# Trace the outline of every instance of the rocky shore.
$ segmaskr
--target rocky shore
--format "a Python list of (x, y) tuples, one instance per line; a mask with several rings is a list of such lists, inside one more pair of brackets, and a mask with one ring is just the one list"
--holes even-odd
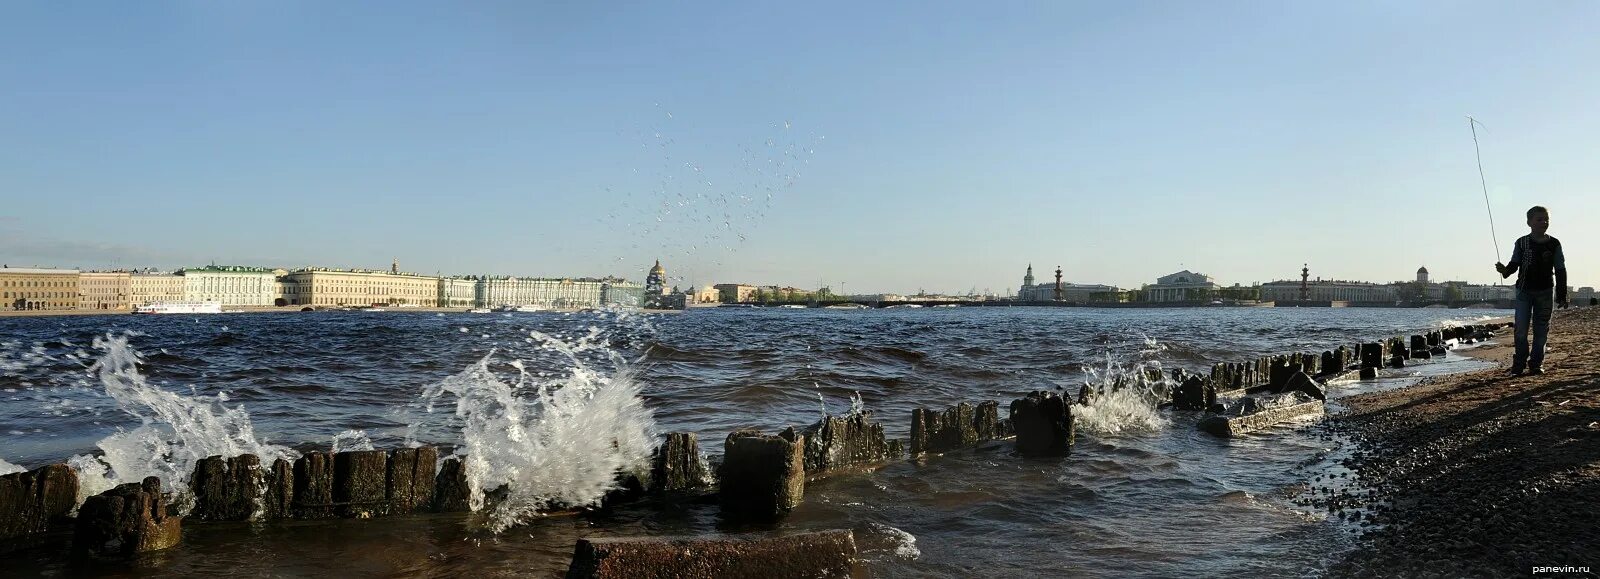
[(1600, 388), (1600, 307), (1556, 312), (1543, 376), (1506, 377), (1511, 355), (1511, 332), (1502, 332), (1490, 346), (1457, 351), (1498, 363), (1495, 368), (1434, 378), (1405, 388), (1348, 397), (1341, 402), (1348, 408), (1329, 424), (1358, 443), (1346, 465), (1358, 483), (1339, 487), (1313, 485), (1313, 492), (1328, 493), (1332, 511), (1361, 529), (1359, 548), (1329, 569), (1332, 577), (1510, 577), (1514, 576), (1593, 577), (1600, 571)]

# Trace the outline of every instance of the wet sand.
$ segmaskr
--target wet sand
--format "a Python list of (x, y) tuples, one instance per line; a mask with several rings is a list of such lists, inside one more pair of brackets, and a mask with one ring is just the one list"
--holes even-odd
[[(1496, 368), (1429, 379), (1409, 387), (1345, 398), (1348, 411), (1332, 419), (1331, 426), (1358, 441), (1349, 465), (1362, 482), (1334, 500), (1350, 511), (1371, 513), (1356, 523), (1364, 529), (1359, 549), (1329, 570), (1333, 577), (1498, 577), (1505, 576), (1594, 577), (1600, 570), (1600, 355), (1600, 307), (1557, 311), (1552, 325), (1544, 376), (1505, 377), (1512, 353), (1510, 329), (1500, 331), (1489, 345), (1455, 351), (1498, 363)], [(1588, 572), (1539, 569), (1564, 566), (1587, 567)]]

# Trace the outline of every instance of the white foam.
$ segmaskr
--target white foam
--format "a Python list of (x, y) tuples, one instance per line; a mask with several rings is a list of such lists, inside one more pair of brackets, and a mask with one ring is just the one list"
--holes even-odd
[(1073, 413), (1076, 427), (1095, 434), (1110, 435), (1139, 432), (1152, 432), (1164, 429), (1170, 423), (1158, 410), (1158, 405), (1167, 398), (1173, 386), (1158, 362), (1135, 363), (1129, 366), (1120, 365), (1108, 355), (1104, 368), (1085, 367), (1085, 384), (1094, 392), (1087, 405), (1073, 405)]
[(27, 471), (23, 467), (10, 463), (4, 459), (0, 459), (0, 475), (3, 475)]
[[(588, 334), (571, 343), (537, 332), (530, 332), (544, 350), (558, 353), (566, 367), (545, 377), (532, 375), (520, 360), (512, 360), (517, 373), (514, 381), (504, 380), (489, 368), (497, 353), (493, 351), (461, 372), (423, 390), (428, 413), (447, 393), (454, 398), (454, 417), (460, 421), (461, 445), (456, 454), (464, 455), (473, 511), (486, 508), (485, 492), (505, 487), (506, 496), (489, 511), (490, 529), (499, 532), (554, 508), (594, 505), (617, 486), (618, 473), (644, 473), (656, 442), (655, 423), (651, 411), (645, 407), (631, 366), (608, 348), (599, 328), (592, 328)], [(580, 355), (590, 352), (601, 353), (614, 369), (608, 372), (585, 363)]]
[(139, 419), (141, 425), (131, 430), (120, 430), (96, 443), (103, 453), (99, 458), (80, 454), (69, 461), (80, 476), (80, 499), (122, 483), (139, 481), (148, 476), (160, 477), (166, 490), (178, 493), (181, 500), (188, 492), (187, 482), (199, 460), (215, 454), (227, 457), (255, 453), (265, 465), (281, 458), (292, 461), (300, 455), (291, 449), (258, 440), (243, 405), (228, 408), (221, 403), (226, 397), (184, 396), (149, 384), (135, 365), (142, 357), (128, 342), (128, 335), (110, 335), (94, 339), (94, 347), (102, 353), (89, 370), (121, 410)]
[(921, 556), (920, 550), (916, 545), (917, 538), (910, 533), (895, 527), (873, 522), (867, 524), (869, 531), (885, 540), (891, 548), (885, 550), (891, 553), (896, 557), (906, 560), (914, 560)]
[(374, 447), (370, 439), (363, 430), (350, 429), (333, 436), (331, 452), (336, 453), (347, 451), (373, 451)]

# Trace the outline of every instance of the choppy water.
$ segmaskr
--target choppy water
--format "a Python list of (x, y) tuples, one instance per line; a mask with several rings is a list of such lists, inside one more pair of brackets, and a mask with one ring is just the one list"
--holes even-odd
[[(59, 576), (103, 572), (161, 575), (483, 575), (563, 572), (577, 536), (785, 532), (799, 529), (854, 528), (873, 573), (882, 576), (1215, 576), (1314, 575), (1330, 557), (1349, 547), (1350, 527), (1293, 504), (1313, 475), (1327, 469), (1336, 443), (1314, 431), (1281, 428), (1264, 435), (1221, 441), (1194, 429), (1195, 416), (1156, 410), (1133, 398), (1082, 419), (1075, 453), (1061, 460), (1021, 459), (1003, 443), (813, 483), (802, 506), (778, 525), (750, 526), (720, 520), (713, 505), (629, 508), (605, 517), (526, 517), (545, 501), (576, 502), (614, 466), (637, 460), (641, 444), (586, 448), (596, 428), (633, 439), (671, 431), (696, 431), (706, 452), (720, 453), (723, 436), (743, 426), (772, 431), (847, 410), (857, 392), (894, 437), (908, 434), (910, 409), (992, 399), (1006, 403), (1032, 389), (1069, 389), (1141, 364), (1204, 370), (1212, 363), (1294, 351), (1314, 351), (1506, 313), (1487, 310), (964, 308), (878, 311), (715, 309), (656, 315), (522, 313), (501, 315), (336, 312), (134, 317), (0, 318), (0, 459), (26, 468), (102, 451), (108, 440), (123, 457), (109, 471), (175, 468), (132, 449), (203, 456), (215, 446), (173, 449), (170, 421), (191, 421), (192, 438), (270, 453), (330, 448), (399, 447), (412, 441), (470, 448), (485, 482), (512, 484), (524, 511), (470, 517), (433, 515), (382, 520), (189, 525), (182, 546), (143, 559), (135, 567), (89, 567), (48, 549), (8, 555), (7, 568)], [(1404, 374), (1441, 372), (1474, 364), (1452, 355), (1450, 361), (1409, 368)], [(116, 338), (126, 334), (129, 349), (117, 355)]]

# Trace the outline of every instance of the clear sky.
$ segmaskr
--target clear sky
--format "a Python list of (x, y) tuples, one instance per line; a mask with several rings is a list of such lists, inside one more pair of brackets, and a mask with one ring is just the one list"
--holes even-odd
[(1228, 285), (1294, 277), (1305, 262), (1315, 276), (1382, 281), (1408, 279), (1424, 264), (1437, 280), (1492, 281), (1495, 255), (1465, 114), (1482, 120), (1483, 161), (1503, 256), (1526, 229), (1521, 212), (1534, 203), (1550, 205), (1575, 286), (1600, 283), (1600, 3), (1594, 2), (1175, 2), (903, 3), (738, 2), (723, 4), (557, 2), (8, 2), (0, 5), (0, 260), (10, 264), (94, 268), (228, 264), (386, 268), (392, 258), (416, 272), (642, 277), (656, 257), (680, 285), (737, 282), (873, 291), (1013, 291), (1030, 261), (1043, 279), (1059, 264), (1070, 281), (1135, 287), (1182, 268), (1201, 271)]

